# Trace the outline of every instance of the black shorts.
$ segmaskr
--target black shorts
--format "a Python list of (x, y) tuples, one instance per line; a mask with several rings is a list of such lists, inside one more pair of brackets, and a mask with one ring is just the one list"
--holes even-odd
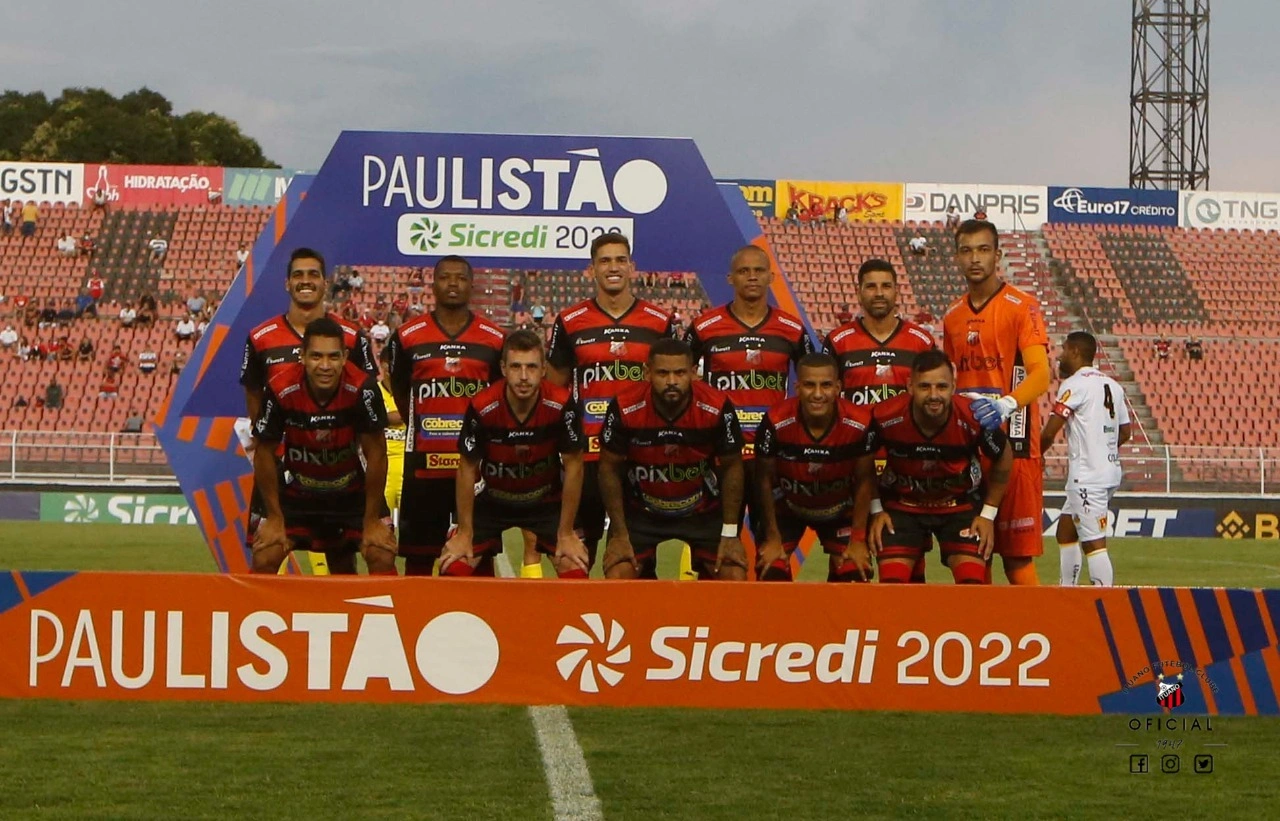
[(533, 532), (537, 540), (537, 549), (542, 553), (555, 554), (561, 509), (559, 502), (522, 509), (488, 502), (483, 495), (476, 500), (473, 513), (474, 530), (473, 543), (475, 554), (502, 551), (502, 534), (513, 527)]
[(401, 555), (439, 557), (456, 514), (456, 482), (453, 476), (441, 478), (417, 478), (414, 473), (425, 468), (426, 454), (406, 452), (403, 473), (399, 525), (399, 551)]
[(723, 524), (720, 509), (690, 516), (678, 517), (660, 517), (628, 507), (626, 511), (626, 524), (634, 554), (641, 567), (639, 577), (646, 579), (656, 579), (656, 553), (658, 544), (671, 540), (683, 542), (689, 546), (694, 564), (714, 564), (718, 554)]
[(363, 533), (364, 503), (363, 494), (344, 498), (318, 501), (291, 499), (287, 496), (281, 498), (281, 506), (285, 521), (286, 535), (292, 540), (294, 549), (327, 553), (342, 552), (354, 552), (358, 549)]
[(891, 517), (894, 532), (884, 531), (879, 559), (903, 559), (914, 561), (931, 548), (931, 539), (937, 538), (943, 562), (953, 555), (966, 555), (981, 559), (979, 543), (976, 537), (968, 535), (968, 530), (976, 514), (974, 510), (950, 513), (908, 513), (896, 510), (885, 510)]
[(825, 553), (832, 555), (842, 555), (848, 547), (852, 530), (851, 519), (846, 517), (822, 522), (813, 523), (779, 510), (777, 514), (777, 525), (781, 536), (784, 551), (789, 554), (797, 548), (807, 529), (813, 530)]

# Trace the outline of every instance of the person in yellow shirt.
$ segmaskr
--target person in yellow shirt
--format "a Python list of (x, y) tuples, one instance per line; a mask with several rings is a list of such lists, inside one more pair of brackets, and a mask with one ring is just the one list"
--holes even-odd
[(407, 428), (404, 418), (397, 408), (390, 388), (388, 348), (384, 347), (379, 357), (381, 368), (379, 385), (387, 413), (388, 424), (384, 431), (387, 444), (387, 476), (385, 490), (385, 498), (394, 523), (398, 526), (398, 518), (403, 475), (405, 445)]
[(21, 236), (28, 237), (34, 236), (38, 217), (38, 209), (36, 203), (29, 201), (22, 206), (21, 213)]

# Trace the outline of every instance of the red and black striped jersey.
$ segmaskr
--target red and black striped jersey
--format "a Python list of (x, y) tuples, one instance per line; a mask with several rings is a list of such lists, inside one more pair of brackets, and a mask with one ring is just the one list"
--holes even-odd
[(697, 380), (693, 380), (688, 405), (675, 419), (667, 419), (658, 410), (648, 382), (631, 386), (621, 392), (610, 402), (601, 434), (601, 447), (626, 458), (628, 506), (661, 517), (678, 517), (717, 512), (720, 507), (720, 491), (715, 466), (716, 458), (741, 453), (744, 441), (733, 404), (726, 395)]
[(382, 433), (386, 425), (386, 412), (376, 380), (349, 360), (342, 373), (335, 393), (323, 404), (314, 397), (307, 383), (303, 364), (297, 363), (276, 368), (268, 382), (262, 407), (254, 427), (254, 435), (263, 442), (280, 442), (282, 446), (282, 466), (290, 475), (283, 492), (288, 496), (332, 498), (336, 494), (360, 494), (364, 492), (364, 470), (361, 458), (359, 437), (365, 433)]
[(408, 414), (402, 409), (406, 424), (406, 454), (427, 454), (426, 476), (436, 478), (452, 476), (458, 465), (458, 439), (470, 401), (499, 377), (503, 332), (486, 318), (473, 313), (465, 326), (455, 335), (446, 334), (432, 313), (401, 325), (388, 341), (390, 361), (389, 372), (394, 392), (411, 396)]
[(842, 382), (842, 396), (855, 404), (871, 405), (905, 392), (909, 383), (911, 368), (917, 354), (937, 347), (932, 337), (923, 327), (902, 319), (891, 335), (882, 343), (868, 332), (860, 317), (835, 329), (824, 340), (823, 351), (835, 357), (838, 363)]
[[(285, 314), (265, 321), (253, 329), (247, 337), (241, 368), (240, 385), (255, 391), (264, 389), (276, 370), (301, 361), (302, 337), (288, 321)], [(348, 350), (348, 358), (361, 370), (377, 378), (378, 369), (368, 336), (358, 326), (330, 312), (328, 317), (336, 321), (343, 328), (345, 345)]]
[(600, 446), (599, 437), (609, 400), (630, 384), (644, 379), (644, 367), (651, 344), (663, 337), (679, 338), (677, 327), (669, 314), (648, 301), (637, 299), (629, 309), (616, 319), (603, 310), (593, 297), (561, 312), (554, 323), (549, 344), (548, 362), (558, 369), (573, 369), (573, 390), (583, 412), (583, 427), (588, 439), (588, 459), (595, 459)]
[(537, 401), (527, 419), (518, 418), (507, 397), (505, 380), (498, 380), (472, 399), (467, 410), (458, 444), (459, 452), (468, 459), (480, 462), (484, 486), (481, 497), (505, 506), (526, 507), (560, 502), (562, 488), (560, 454), (585, 450), (580, 411), (569, 390), (544, 381)]
[(999, 458), (1008, 442), (1002, 430), (984, 431), (974, 417), (970, 399), (957, 394), (953, 398), (947, 421), (941, 430), (932, 436), (924, 436), (911, 413), (911, 394), (901, 394), (874, 405), (870, 446), (883, 448), (887, 457), (886, 467), (879, 477), (879, 491), (884, 507), (909, 512), (957, 512), (973, 509), (982, 474), (979, 458), (981, 453), (993, 460)]
[(756, 430), (770, 408), (786, 397), (792, 364), (815, 349), (800, 320), (785, 311), (771, 307), (763, 320), (755, 326), (747, 326), (726, 305), (703, 312), (694, 322), (688, 340), (697, 360), (701, 360), (703, 377), (711, 386), (726, 393), (733, 403), (747, 441), (753, 443)]
[(805, 521), (819, 523), (849, 516), (852, 508), (856, 461), (867, 453), (872, 414), (871, 409), (838, 399), (830, 426), (820, 437), (813, 436), (801, 415), (799, 399), (792, 397), (771, 407), (760, 425), (756, 440), (756, 458), (774, 460), (775, 496), (779, 501), (778, 514), (795, 516)]

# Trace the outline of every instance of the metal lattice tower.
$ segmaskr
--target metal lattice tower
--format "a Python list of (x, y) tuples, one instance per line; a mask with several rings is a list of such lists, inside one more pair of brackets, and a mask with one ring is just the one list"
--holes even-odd
[(1156, 189), (1206, 189), (1209, 179), (1208, 119), (1209, 105), (1209, 0), (1133, 0), (1131, 79), (1130, 167), (1129, 184), (1131, 188)]

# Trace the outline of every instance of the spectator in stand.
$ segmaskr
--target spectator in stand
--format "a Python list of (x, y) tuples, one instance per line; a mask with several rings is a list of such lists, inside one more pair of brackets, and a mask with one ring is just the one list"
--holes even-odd
[(540, 302), (533, 305), (530, 310), (530, 314), (535, 327), (542, 328), (545, 320), (547, 309)]
[(91, 258), (94, 254), (96, 249), (96, 243), (93, 237), (88, 234), (84, 234), (79, 240), (77, 248), (79, 255)]
[(144, 431), (145, 420), (142, 414), (137, 410), (133, 408), (125, 421), (121, 431), (122, 433), (131, 434), (140, 434)]
[(137, 314), (137, 325), (149, 327), (154, 325), (158, 314), (158, 310), (155, 298), (148, 293), (144, 293), (139, 300), (139, 304)]
[(108, 356), (106, 366), (108, 370), (114, 373), (119, 373), (124, 367), (125, 358), (121, 346), (116, 343)]
[(360, 311), (358, 305), (352, 301), (344, 304), (340, 312), (341, 317), (348, 322), (353, 323), (358, 323), (360, 319)]
[(202, 338), (209, 325), (209, 320), (202, 318), (196, 324), (194, 340), (198, 340)]
[(793, 202), (788, 208), (785, 214), (784, 223), (788, 225), (793, 225), (798, 227), (800, 224), (800, 219), (799, 210), (796, 204)]
[(513, 315), (513, 323), (516, 328), (521, 329), (532, 329), (532, 320), (531, 316), (527, 310), (521, 310)]
[(47, 298), (44, 306), (39, 313), (39, 328), (44, 329), (56, 323), (57, 319), (57, 310), (56, 301), (52, 298)]
[(986, 213), (985, 208), (979, 207), (974, 214), (974, 220), (985, 221), (988, 219), (987, 211)]
[(391, 311), (402, 316), (407, 312), (409, 306), (408, 301), (407, 294), (400, 294), (391, 302)]
[(126, 302), (121, 310), (119, 314), (119, 320), (122, 326), (126, 328), (135, 328), (137, 324), (137, 312), (131, 302)]
[(407, 290), (409, 294), (416, 302), (420, 302), (425, 288), (424, 284), (425, 280), (421, 269), (414, 269), (410, 274), (408, 282)]
[(391, 333), (391, 329), (385, 320), (379, 318), (369, 330), (369, 335), (372, 340), (380, 346), (385, 344)]
[(949, 232), (953, 232), (959, 225), (961, 221), (960, 214), (956, 205), (952, 204), (946, 209), (945, 224), (946, 228)]
[(139, 368), (141, 373), (145, 375), (150, 375), (154, 373), (158, 366), (158, 362), (159, 358), (156, 352), (149, 348), (139, 353)]
[(1154, 344), (1157, 357), (1160, 361), (1165, 361), (1169, 359), (1170, 351), (1170, 341), (1161, 334), (1157, 338)]
[(187, 361), (187, 353), (179, 348), (174, 354), (170, 370), (171, 375), (176, 375), (180, 374)]
[(352, 269), (347, 279), (353, 294), (358, 295), (362, 293), (364, 281), (362, 276), (357, 269)]
[(386, 323), (393, 332), (401, 326), (405, 320), (401, 315), (391, 310), (386, 317)]
[(106, 185), (95, 185), (92, 202), (95, 209), (99, 209), (105, 212), (108, 202), (108, 194)]
[(29, 403), (25, 396), (26, 395), (18, 394), (12, 406), (15, 408), (24, 408), (29, 407)]
[(100, 383), (98, 397), (106, 399), (114, 399), (118, 395), (119, 385), (119, 379), (117, 374), (108, 368), (104, 370)]
[(16, 351), (16, 354), (19, 360), (25, 362), (32, 361), (34, 354), (34, 349), (29, 339), (25, 335), (20, 338)]
[(1203, 362), (1203, 346), (1197, 335), (1192, 334), (1186, 341), (1185, 346), (1186, 353), (1190, 361)]
[(21, 209), (21, 235), (24, 237), (33, 237), (36, 231), (39, 212), (36, 203), (28, 201), (24, 203)]
[(56, 314), (57, 321), (61, 324), (67, 324), (74, 321), (77, 317), (77, 305), (75, 300), (69, 299), (65, 299)]
[(216, 205), (222, 201), (222, 194), (221, 190), (211, 188), (207, 192), (207, 199), (208, 203)]
[(923, 235), (917, 235), (908, 242), (910, 252), (916, 256), (925, 256), (928, 252), (928, 241)]
[(836, 212), (835, 220), (836, 224), (845, 225), (848, 223), (848, 209), (842, 204)]
[(103, 280), (95, 269), (86, 283), (86, 289), (95, 302), (100, 301), (104, 294), (105, 288), (105, 284)]
[(523, 302), (523, 277), (517, 272), (513, 272), (510, 281), (510, 294), (513, 305)]
[(242, 242), (236, 252), (236, 264), (238, 269), (244, 266), (248, 259), (249, 253)]
[(16, 347), (19, 341), (19, 335), (15, 328), (10, 324), (6, 324), (5, 328), (0, 331), (0, 347), (7, 351), (13, 351)]
[(76, 351), (71, 344), (68, 335), (62, 335), (57, 342), (57, 352), (56, 357), (58, 362), (71, 362), (75, 359)]
[(62, 407), (64, 396), (64, 391), (61, 385), (57, 382), (56, 377), (52, 377), (46, 387), (44, 399), (44, 407), (50, 409), (57, 410)]
[(151, 254), (150, 261), (153, 263), (159, 263), (163, 261), (167, 253), (168, 247), (168, 241), (160, 237), (148, 234), (147, 246), (151, 249)]
[(77, 357), (79, 362), (89, 362), (93, 360), (95, 349), (91, 340), (85, 335), (77, 350)]
[(23, 311), (23, 322), (26, 327), (35, 327), (40, 320), (42, 315), (42, 311), (35, 301), (31, 300), (26, 305)]
[(0, 201), (0, 230), (6, 238), (12, 235), (14, 227), (14, 223), (11, 204), (9, 200)]
[(935, 321), (935, 317), (927, 310), (921, 309), (911, 318), (913, 322), (919, 325), (924, 325), (932, 323)]
[(842, 325), (853, 320), (853, 315), (848, 302), (841, 304), (841, 308), (836, 314), (837, 323)]
[(89, 317), (96, 319), (98, 316), (96, 302), (89, 293), (87, 288), (82, 288), (75, 301), (75, 318)]
[(207, 301), (203, 294), (195, 293), (186, 300), (186, 305), (190, 314), (196, 316), (203, 314), (207, 305)]
[(59, 254), (65, 257), (71, 257), (77, 255), (77, 242), (74, 236), (70, 235), (66, 235), (58, 239), (55, 244)]
[(335, 271), (330, 293), (331, 297), (334, 301), (343, 301), (349, 297), (352, 289), (349, 276), (349, 266), (338, 266)]
[(189, 342), (193, 342), (196, 334), (196, 326), (194, 321), (189, 315), (178, 320), (175, 326), (174, 333), (179, 343)]

